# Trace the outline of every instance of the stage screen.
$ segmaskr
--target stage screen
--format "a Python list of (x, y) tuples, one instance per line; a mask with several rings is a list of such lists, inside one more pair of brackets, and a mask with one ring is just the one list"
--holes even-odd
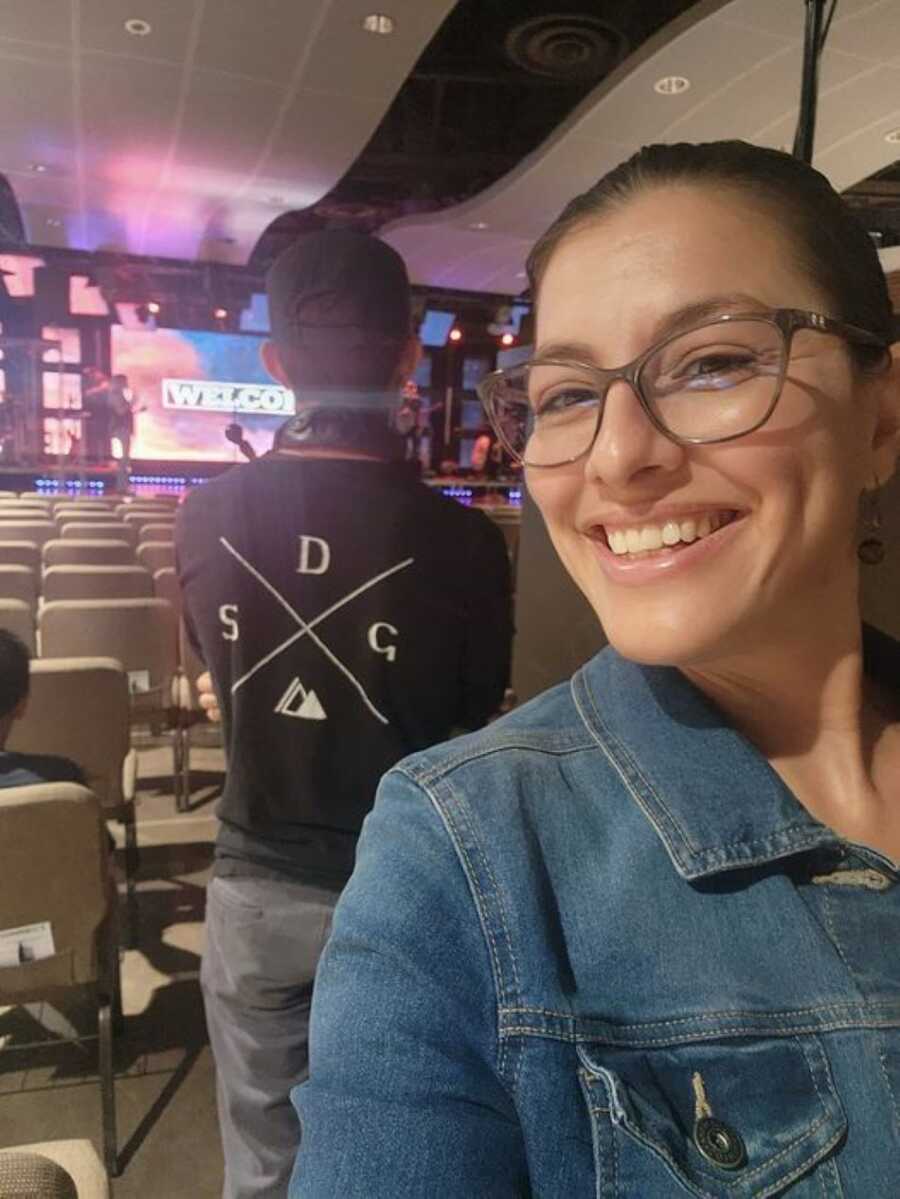
[(274, 432), (295, 409), (292, 392), (275, 384), (263, 367), (259, 353), (264, 338), (214, 332), (160, 328), (128, 328), (112, 326), (112, 372), (127, 375), (136, 411), (131, 451), (132, 459), (219, 461), (243, 460), (239, 450), (224, 438), (224, 429), (234, 420), (243, 427), (245, 438), (259, 454), (271, 449)]

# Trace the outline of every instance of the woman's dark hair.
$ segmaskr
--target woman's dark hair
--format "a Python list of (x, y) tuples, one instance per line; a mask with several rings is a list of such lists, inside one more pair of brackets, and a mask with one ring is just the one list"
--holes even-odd
[[(534, 298), (537, 302), (541, 279), (556, 248), (570, 233), (622, 206), (651, 188), (673, 185), (707, 185), (739, 192), (766, 205), (787, 232), (796, 248), (798, 260), (834, 307), (831, 316), (874, 333), (888, 345), (895, 340), (895, 323), (885, 277), (873, 241), (844, 201), (819, 171), (782, 152), (736, 140), (696, 144), (648, 145), (605, 175), (592, 188), (573, 199), (533, 247), (526, 265)], [(884, 359), (883, 350), (854, 344), (849, 348), (861, 366), (874, 366)]]
[(0, 720), (12, 713), (29, 693), (29, 651), (23, 642), (8, 630), (0, 629)]

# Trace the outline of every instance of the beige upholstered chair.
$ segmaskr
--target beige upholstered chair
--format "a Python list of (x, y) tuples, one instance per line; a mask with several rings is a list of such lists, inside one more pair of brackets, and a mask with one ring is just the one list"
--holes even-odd
[(11, 1006), (43, 1001), (52, 1003), (74, 988), (87, 991), (96, 1003), (105, 1164), (110, 1175), (118, 1172), (113, 1064), (113, 1031), (122, 1022), (113, 884), (109, 868), (106, 832), (98, 799), (88, 789), (72, 783), (58, 783), (0, 790), (0, 909), (7, 930), (48, 923), (52, 939), (52, 955), (32, 958), (22, 944), (17, 964), (0, 966), (0, 1005)]
[(0, 599), (0, 628), (5, 628), (20, 638), (33, 654), (36, 648), (34, 610), (33, 606), (17, 599)]
[(77, 763), (101, 805), (105, 818), (120, 821), (124, 827), (128, 942), (133, 943), (136, 923), (135, 881), (137, 846), (134, 804), (138, 758), (130, 743), (130, 705), (128, 679), (120, 662), (110, 657), (51, 657), (32, 659), (30, 666), (30, 695), (24, 716), (13, 724), (7, 746), (14, 751), (61, 755)]
[(162, 520), (167, 520), (171, 518), (171, 509), (166, 505), (136, 501), (130, 504), (119, 504), (115, 510), (115, 517), (118, 521), (139, 516), (148, 518), (156, 517)]
[(143, 541), (139, 543), (136, 553), (137, 561), (154, 575), (159, 570), (167, 567), (174, 568), (175, 564), (174, 543), (170, 540), (164, 541)]
[(0, 541), (32, 541), (42, 546), (46, 541), (50, 540), (56, 536), (56, 526), (51, 519), (34, 519), (24, 516), (20, 518), (0, 520)]
[(110, 1193), (108, 1176), (91, 1142), (85, 1138), (37, 1143), (0, 1150), (0, 1195), (12, 1199), (109, 1199)]
[(175, 523), (171, 520), (153, 522), (142, 525), (140, 531), (140, 542), (174, 542), (174, 535)]
[(40, 572), (41, 562), (41, 547), (34, 542), (28, 541), (0, 540), (0, 564), (17, 564), (27, 566), (36, 572)]
[(59, 535), (63, 540), (76, 539), (110, 539), (128, 542), (130, 546), (135, 547), (137, 543), (136, 531), (121, 522), (93, 520), (87, 521), (66, 521), (60, 526)]
[(7, 599), (19, 599), (35, 608), (37, 601), (39, 575), (29, 566), (0, 563), (0, 598)]
[(55, 539), (46, 543), (43, 548), (43, 563), (45, 569), (57, 565), (135, 565), (135, 555), (132, 546), (126, 541), (87, 538), (81, 539)]
[(104, 509), (96, 509), (88, 510), (80, 509), (57, 508), (54, 513), (53, 518), (58, 531), (62, 529), (65, 524), (78, 523), (115, 523), (116, 519), (111, 511)]
[(49, 506), (29, 505), (17, 503), (0, 503), (0, 520), (20, 521), (25, 520), (43, 520), (52, 519), (52, 511)]
[(63, 601), (45, 603), (39, 615), (39, 632), (42, 657), (104, 656), (118, 659), (128, 675), (130, 694), (131, 724), (167, 727), (173, 734), (173, 775), (177, 800), (184, 781), (184, 739), (179, 712), (178, 695), (177, 621), (171, 605), (161, 598)]
[[(44, 569), (42, 593), (45, 602), (61, 600), (138, 598), (154, 595), (153, 578), (144, 568), (136, 565), (58, 565)], [(0, 566), (0, 594), (2, 594), (3, 568)]]

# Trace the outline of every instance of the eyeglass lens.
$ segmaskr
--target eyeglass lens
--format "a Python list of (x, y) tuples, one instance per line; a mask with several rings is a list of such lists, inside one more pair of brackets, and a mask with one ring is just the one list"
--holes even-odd
[[(779, 327), (762, 319), (716, 323), (690, 331), (664, 343), (646, 359), (638, 374), (638, 385), (658, 424), (678, 439), (714, 441), (739, 436), (759, 426), (769, 416), (777, 398), (783, 371), (784, 339)], [(497, 381), (490, 397), (496, 429), (517, 455), (530, 465), (553, 465), (572, 460), (587, 452), (593, 440), (604, 399), (595, 377), (583, 366), (545, 363), (508, 372)]]

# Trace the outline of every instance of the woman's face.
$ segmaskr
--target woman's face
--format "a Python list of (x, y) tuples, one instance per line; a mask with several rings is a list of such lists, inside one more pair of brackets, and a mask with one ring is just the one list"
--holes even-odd
[[(568, 466), (527, 469), (527, 482), (563, 563), (594, 609), (610, 641), (623, 655), (643, 662), (695, 667), (740, 655), (821, 621), (823, 631), (857, 608), (857, 508), (860, 491), (893, 472), (897, 436), (888, 433), (888, 409), (896, 413), (896, 385), (884, 376), (865, 376), (854, 370), (843, 340), (812, 331), (795, 333), (786, 380), (776, 409), (762, 429), (730, 443), (684, 447), (673, 443), (653, 428), (628, 385), (618, 380), (608, 393), (600, 432), (590, 455)], [(789, 243), (765, 209), (732, 192), (682, 186), (653, 189), (566, 237), (549, 260), (538, 295), (536, 354), (553, 342), (578, 347), (578, 356), (605, 368), (625, 364), (666, 334), (666, 322), (685, 307), (714, 301), (712, 315), (787, 307), (837, 315), (796, 262)], [(670, 548), (614, 554), (607, 539), (608, 532), (621, 550), (623, 534), (657, 528), (671, 541), (675, 525), (683, 539)]]

